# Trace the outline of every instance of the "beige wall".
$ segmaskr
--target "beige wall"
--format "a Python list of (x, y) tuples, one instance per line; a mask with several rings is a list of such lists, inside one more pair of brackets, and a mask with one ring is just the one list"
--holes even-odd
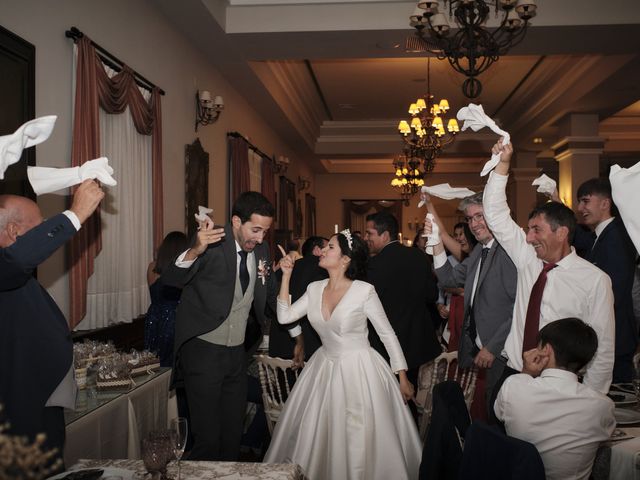
[[(216, 124), (200, 128), (198, 134), (205, 150), (210, 153), (210, 204), (218, 221), (226, 215), (226, 132), (236, 130), (249, 137), (254, 144), (267, 154), (285, 155), (292, 159), (297, 157), (251, 108), (249, 102), (234, 90), (204, 56), (176, 31), (153, 5), (143, 0), (58, 0), (54, 1), (22, 0), (1, 0), (0, 5), (0, 24), (36, 46), (36, 116), (55, 114), (59, 116), (54, 132), (48, 141), (37, 147), (37, 164), (44, 166), (66, 167), (70, 164), (72, 112), (72, 42), (63, 35), (72, 25), (77, 27), (106, 49), (166, 91), (162, 105), (163, 120), (164, 220), (165, 232), (184, 229), (184, 147), (196, 138), (194, 131), (194, 95), (197, 89), (205, 89), (225, 98), (225, 110)], [(64, 261), (64, 253), (62, 249), (39, 268), (39, 277), (66, 314), (68, 310), (68, 281)], [(65, 209), (64, 197), (47, 195), (37, 199), (46, 217)], [(297, 180), (299, 165), (292, 164), (287, 176)], [(311, 176), (306, 169), (301, 174)]]

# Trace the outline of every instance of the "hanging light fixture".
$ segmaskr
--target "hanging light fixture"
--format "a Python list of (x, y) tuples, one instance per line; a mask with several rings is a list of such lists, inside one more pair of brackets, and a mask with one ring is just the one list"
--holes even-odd
[(432, 171), (435, 165), (435, 159), (444, 147), (453, 142), (455, 135), (460, 131), (456, 118), (446, 119), (446, 114), (450, 107), (447, 99), (442, 99), (437, 103), (433, 102), (434, 97), (430, 90), (430, 58), (427, 58), (427, 93), (410, 105), (408, 111), (411, 116), (409, 120), (401, 120), (397, 126), (404, 143), (404, 156), (423, 164), (424, 174)]
[[(523, 40), (531, 18), (535, 16), (537, 7), (535, 0), (419, 0), (415, 12), (410, 17), (410, 25), (416, 29), (417, 35), (430, 45), (429, 51), (438, 55), (439, 59), (447, 59), (455, 70), (467, 77), (462, 86), (463, 94), (469, 98), (477, 98), (482, 91), (482, 85), (477, 77), (502, 56)], [(486, 25), (490, 12), (490, 6), (494, 6), (495, 15), (501, 14), (500, 26), (490, 30)], [(453, 36), (449, 37), (451, 19), (455, 20), (458, 30)], [(448, 5), (449, 19), (442, 12), (446, 11)], [(426, 31), (430, 37), (427, 42)]]
[(391, 185), (399, 190), (401, 197), (406, 205), (409, 205), (409, 199), (420, 190), (424, 183), (424, 172), (421, 168), (421, 163), (420, 159), (414, 157), (408, 156), (406, 150), (404, 154), (399, 155), (394, 159), (393, 164), (395, 171), (395, 175), (391, 181)]

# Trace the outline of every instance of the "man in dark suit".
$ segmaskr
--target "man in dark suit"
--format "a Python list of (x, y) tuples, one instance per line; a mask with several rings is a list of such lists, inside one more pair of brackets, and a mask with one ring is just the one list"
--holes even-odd
[(585, 224), (593, 233), (577, 228), (574, 245), (584, 258), (592, 263), (608, 274), (611, 279), (614, 298), (615, 324), (615, 360), (613, 372), (613, 383), (630, 382), (633, 375), (632, 361), (638, 342), (638, 331), (634, 315), (632, 293), (636, 255), (636, 251), (620, 217), (616, 216), (617, 211), (611, 196), (611, 187), (608, 179), (593, 178), (583, 183), (578, 189), (577, 194), (578, 204), (577, 209)]
[(26, 198), (12, 195), (0, 195), (0, 404), (4, 404), (3, 421), (8, 420), (12, 434), (29, 436), (32, 440), (38, 433), (46, 433), (46, 448), (57, 448), (61, 459), (65, 437), (63, 407), (74, 408), (76, 388), (73, 372), (73, 346), (67, 322), (52, 298), (33, 276), (35, 269), (79, 230), (81, 225), (94, 211), (105, 194), (93, 180), (86, 180), (77, 189), (70, 209), (45, 221), (36, 203)]
[[(419, 367), (442, 353), (429, 312), (429, 304), (437, 301), (438, 293), (435, 279), (426, 256), (417, 249), (405, 247), (398, 242), (398, 222), (394, 216), (386, 212), (379, 212), (367, 216), (365, 240), (374, 256), (368, 260), (367, 280), (374, 285), (389, 320), (398, 338), (407, 362), (408, 368), (407, 374), (410, 381), (415, 385)], [(388, 358), (385, 348), (373, 328), (369, 328), (370, 343), (383, 357)]]
[[(505, 251), (494, 238), (484, 219), (481, 192), (461, 200), (459, 210), (463, 212), (472, 233), (478, 242), (467, 258), (454, 267), (447, 259), (444, 248), (448, 248), (453, 251), (460, 246), (442, 227), (441, 232), (442, 243), (433, 246), (434, 264), (440, 287), (451, 288), (464, 286), (464, 317), (458, 352), (458, 360), (461, 368), (468, 368), (474, 365), (481, 369), (486, 369), (486, 399), (490, 398), (497, 381), (501, 376), (505, 365), (501, 358), (505, 340), (510, 331), (516, 291), (517, 272), (515, 266)], [(428, 210), (438, 219), (436, 210), (431, 202), (427, 200)], [(431, 222), (427, 218), (425, 231), (431, 233)]]
[[(304, 359), (308, 360), (319, 347), (321, 343), (317, 334), (305, 316), (288, 329), (276, 321), (271, 322), (269, 338), (269, 356), (289, 359), (295, 357), (295, 348), (304, 348)], [(312, 236), (305, 241), (302, 247), (302, 257), (295, 262), (290, 281), (290, 291), (292, 303), (296, 301), (306, 292), (307, 286), (311, 283), (328, 277), (327, 271), (319, 266), (319, 258), (324, 247), (328, 243), (328, 239), (318, 236)]]
[(268, 302), (275, 312), (276, 283), (268, 268), (271, 264), (268, 247), (263, 240), (272, 223), (274, 208), (264, 196), (256, 192), (243, 192), (233, 204), (231, 222), (223, 228), (214, 227), (211, 221), (202, 225), (191, 248), (182, 254), (162, 275), (165, 283), (183, 288), (180, 306), (177, 311), (175, 338), (175, 384), (184, 384), (190, 414), (194, 445), (189, 458), (195, 460), (237, 460), (246, 405), (247, 385), (246, 373), (245, 334), (249, 323), (257, 321), (263, 333), (268, 332), (268, 321), (264, 311)]

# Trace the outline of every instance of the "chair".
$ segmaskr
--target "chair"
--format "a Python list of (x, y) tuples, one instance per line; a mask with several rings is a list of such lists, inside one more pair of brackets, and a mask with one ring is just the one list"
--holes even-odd
[(420, 367), (418, 375), (418, 389), (416, 395), (416, 402), (418, 407), (419, 417), (419, 430), (422, 441), (424, 441), (431, 418), (432, 408), (432, 390), (435, 385), (446, 380), (453, 380), (460, 384), (463, 392), (465, 403), (469, 409), (473, 399), (478, 371), (476, 367), (465, 369), (458, 369), (457, 352), (445, 352), (441, 354), (432, 361), (424, 364)]
[(264, 409), (270, 434), (273, 434), (274, 427), (278, 420), (281, 411), (294, 383), (298, 377), (298, 370), (292, 368), (293, 364), (292, 360), (271, 357), (267, 355), (256, 355), (259, 372), (259, 376), (262, 392), (262, 396)]

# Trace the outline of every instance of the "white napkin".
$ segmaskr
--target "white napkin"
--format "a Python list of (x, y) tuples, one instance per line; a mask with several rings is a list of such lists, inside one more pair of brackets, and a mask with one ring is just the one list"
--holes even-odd
[[(510, 134), (499, 128), (493, 120), (485, 114), (482, 106), (471, 103), (466, 107), (462, 107), (457, 114), (457, 119), (463, 123), (461, 130), (463, 131), (470, 127), (473, 131), (477, 131), (485, 127), (489, 127), (492, 131), (501, 136), (504, 137), (503, 144), (506, 145), (510, 143)], [(485, 177), (499, 163), (501, 154), (496, 155), (492, 155), (491, 159), (485, 164), (480, 175)]]
[(35, 193), (39, 195), (50, 193), (76, 185), (88, 179), (97, 179), (102, 183), (109, 186), (116, 186), (118, 182), (111, 176), (114, 172), (112, 167), (109, 166), (107, 157), (102, 157), (85, 162), (80, 167), (60, 168), (38, 167), (28, 167), (27, 174), (31, 185)]
[(441, 240), (439, 232), (439, 228), (437, 224), (434, 220), (433, 214), (427, 212), (426, 218), (431, 219), (432, 227), (432, 233), (427, 235), (427, 241), (425, 249), (426, 253), (433, 256), (433, 247), (441, 243)]
[(537, 192), (545, 194), (550, 196), (556, 191), (557, 185), (556, 181), (549, 177), (545, 174), (542, 174), (541, 176), (535, 179), (532, 183), (533, 186), (538, 186)]
[(202, 206), (198, 206), (198, 213), (194, 215), (199, 225), (199, 229), (208, 226), (209, 224), (213, 225), (213, 221), (208, 214), (213, 212), (213, 209)]
[(34, 119), (25, 123), (12, 134), (8, 135), (0, 136), (0, 180), (4, 178), (4, 173), (9, 166), (16, 163), (20, 160), (23, 149), (39, 144), (46, 140), (50, 135), (54, 127), (57, 116), (51, 115)]
[(620, 215), (629, 235), (633, 242), (638, 252), (640, 252), (640, 216), (637, 212), (638, 205), (640, 205), (640, 161), (630, 168), (623, 168), (616, 164), (611, 167), (609, 177), (612, 189), (612, 196), (615, 203), (618, 208)]
[[(431, 186), (422, 186), (421, 192), (446, 200), (465, 198), (475, 193), (467, 188), (459, 187), (451, 187), (448, 183)], [(425, 204), (425, 200), (421, 200), (418, 205), (419, 208)]]

